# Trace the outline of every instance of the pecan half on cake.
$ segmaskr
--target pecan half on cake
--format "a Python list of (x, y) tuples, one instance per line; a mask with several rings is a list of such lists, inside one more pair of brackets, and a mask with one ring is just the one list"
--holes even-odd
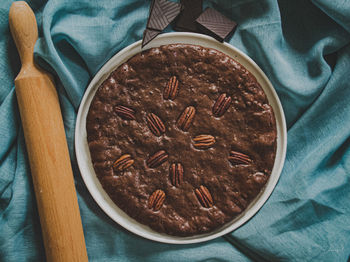
[(87, 119), (87, 136), (91, 157), (96, 174), (103, 187), (113, 201), (131, 217), (159, 232), (180, 236), (188, 236), (212, 231), (230, 221), (246, 209), (263, 188), (270, 176), (274, 163), (276, 152), (276, 126), (274, 114), (263, 90), (254, 76), (235, 60), (216, 50), (195, 45), (173, 44), (147, 50), (136, 55), (113, 71), (98, 89), (91, 104)]

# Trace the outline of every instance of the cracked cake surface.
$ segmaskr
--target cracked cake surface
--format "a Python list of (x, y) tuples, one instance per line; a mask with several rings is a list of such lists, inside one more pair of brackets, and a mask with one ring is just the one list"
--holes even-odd
[(119, 208), (141, 223), (149, 226), (156, 231), (178, 236), (187, 236), (209, 232), (229, 222), (246, 209), (264, 187), (272, 171), (276, 154), (276, 126), (274, 114), (265, 94), (255, 77), (240, 64), (230, 57), (216, 50), (194, 45), (172, 44), (146, 50), (134, 56), (114, 70), (98, 89), (90, 105), (86, 124), (88, 144), (95, 172), (104, 189)]

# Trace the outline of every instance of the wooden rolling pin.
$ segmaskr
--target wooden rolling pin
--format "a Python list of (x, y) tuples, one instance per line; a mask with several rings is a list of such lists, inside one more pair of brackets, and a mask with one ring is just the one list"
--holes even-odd
[(9, 14), (9, 23), (11, 32), (19, 53), (22, 64), (21, 70), (15, 80), (15, 87), (24, 133), (39, 214), (44, 242), (47, 261), (88, 261), (74, 181), (58, 97), (52, 77), (41, 69), (34, 63), (33, 54), (34, 46), (38, 36), (37, 24), (33, 12), (24, 0), (12, 3)]

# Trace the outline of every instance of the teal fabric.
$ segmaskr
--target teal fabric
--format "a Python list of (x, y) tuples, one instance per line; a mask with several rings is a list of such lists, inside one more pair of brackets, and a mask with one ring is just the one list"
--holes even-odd
[[(211, 6), (238, 22), (239, 26), (230, 43), (252, 57), (268, 76), (279, 95), (286, 114), (288, 129), (288, 147), (285, 167), (276, 188), (266, 204), (250, 221), (237, 230), (223, 237), (205, 243), (181, 246), (157, 243), (139, 237), (123, 229), (104, 214), (91, 197), (81, 178), (74, 154), (74, 126), (79, 103), (90, 80), (107, 60), (124, 47), (140, 39), (146, 24), (150, 2), (143, 0), (101, 0), (97, 1), (81, 0), (54, 0), (47, 2), (39, 0), (32, 0), (28, 3), (35, 11), (39, 25), (40, 37), (35, 48), (36, 60), (55, 75), (75, 177), (88, 254), (91, 261), (348, 261), (350, 252), (350, 75), (350, 2), (342, 0), (278, 0), (228, 0), (204, 1), (205, 6)], [(0, 261), (44, 261), (45, 257), (38, 215), (14, 89), (14, 79), (20, 68), (20, 62), (8, 28), (8, 13), (12, 0), (2, 0), (0, 4), (0, 221)]]

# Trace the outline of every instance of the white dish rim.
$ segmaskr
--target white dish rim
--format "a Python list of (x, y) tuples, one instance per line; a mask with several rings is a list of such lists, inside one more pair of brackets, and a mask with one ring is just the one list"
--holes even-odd
[[(158, 36), (147, 45), (145, 49), (141, 49), (141, 40), (138, 41), (126, 47), (113, 56), (110, 60), (106, 62), (93, 78), (87, 88), (81, 102), (77, 116), (75, 132), (75, 151), (78, 164), (82, 178), (91, 195), (104, 212), (113, 220), (126, 229), (144, 238), (163, 243), (178, 244), (186, 244), (204, 242), (224, 235), (240, 227), (254, 216), (269, 198), (275, 187), (282, 171), (286, 154), (287, 142), (287, 132), (285, 118), (282, 106), (275, 90), (265, 74), (253, 60), (241, 51), (227, 43), (221, 43), (211, 37), (202, 34), (182, 32), (176, 32), (174, 33), (166, 33)], [(277, 125), (277, 149), (275, 163), (270, 177), (266, 185), (257, 197), (244, 212), (230, 222), (217, 229), (212, 232), (188, 237), (177, 237), (159, 233), (140, 223), (130, 217), (119, 208), (114, 203), (103, 189), (94, 171), (91, 161), (90, 154), (87, 142), (86, 129), (86, 118), (90, 105), (92, 99), (98, 87), (109, 75), (116, 68), (134, 55), (146, 49), (163, 45), (175, 43), (193, 44), (216, 49), (232, 57), (239, 62), (249, 71), (255, 76), (267, 95), (268, 100), (274, 111)]]

